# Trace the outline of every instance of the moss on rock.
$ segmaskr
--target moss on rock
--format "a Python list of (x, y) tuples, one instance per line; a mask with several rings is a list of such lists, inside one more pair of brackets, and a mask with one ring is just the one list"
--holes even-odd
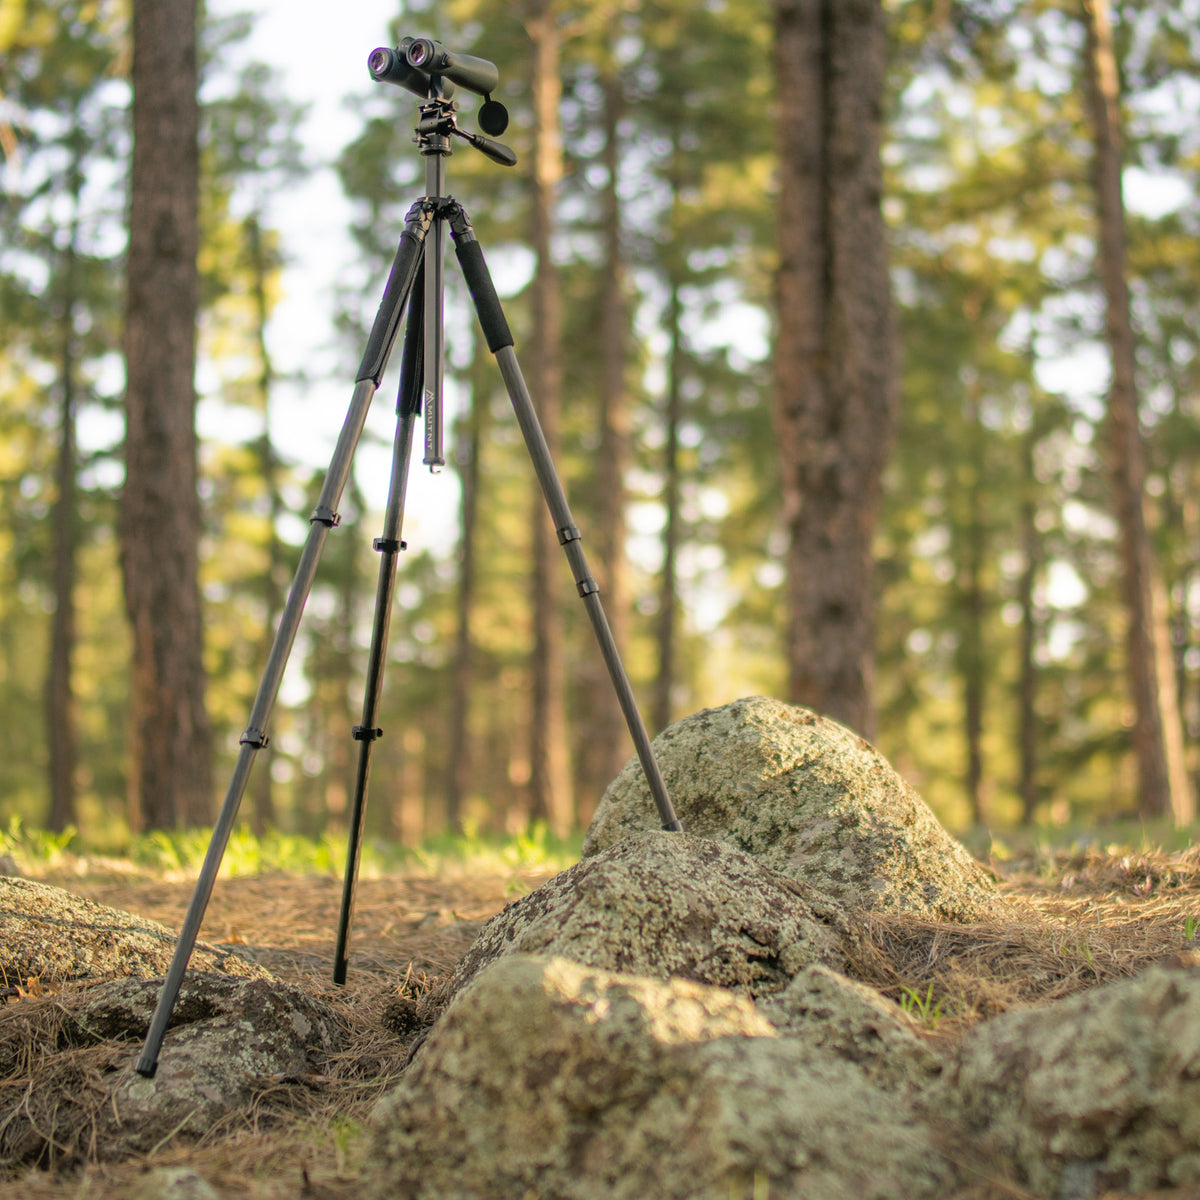
[[(697, 713), (671, 726), (653, 741), (655, 756), (684, 829), (747, 852), (771, 868), (810, 885), (848, 907), (966, 922), (988, 919), (1001, 903), (993, 879), (942, 827), (919, 796), (869, 743), (843, 726), (810, 711), (772, 699), (753, 697)], [(596, 855), (630, 833), (657, 827), (657, 813), (639, 762), (633, 758), (605, 792), (584, 842), (584, 856)]]
[[(166, 973), (175, 949), (178, 934), (155, 922), (87, 899), (53, 886), (0, 875), (0, 978), (11, 987), (32, 977), (46, 985), (134, 976), (146, 977)], [(268, 971), (228, 950), (199, 942), (194, 949), (191, 961), (195, 969), (248, 978), (270, 978)]]
[(766, 1186), (772, 1196), (803, 1196), (808, 1200), (930, 1200), (945, 1193), (953, 1171), (936, 1152), (931, 1130), (908, 1104), (894, 1104), (857, 1066), (780, 1037), (749, 1000), (729, 992), (677, 979), (665, 982), (598, 971), (565, 960), (508, 956), (482, 971), (430, 1034), (423, 1056), (376, 1109), (366, 1169), (368, 1196), (465, 1199), (533, 1194), (551, 1200), (724, 1200)]
[(967, 1036), (940, 1086), (940, 1102), (959, 1115), (967, 1133), (1014, 1162), (1029, 1188), (1039, 1196), (1091, 1197), (1110, 1191), (1142, 1192), (1157, 1187), (1193, 1184), (1200, 1179), (1200, 977), (1194, 970), (1154, 967), (1134, 979), (1109, 985), (1038, 1008), (1012, 1011), (985, 1023)]
[(593, 967), (661, 979), (679, 977), (760, 997), (782, 989), (802, 968), (815, 961), (837, 967), (844, 963), (843, 939), (850, 934), (844, 914), (827, 898), (719, 842), (695, 835), (658, 832), (637, 833), (558, 875), (490, 920), (456, 971), (450, 989), (456, 994), (487, 964), (508, 953), (560, 956)]

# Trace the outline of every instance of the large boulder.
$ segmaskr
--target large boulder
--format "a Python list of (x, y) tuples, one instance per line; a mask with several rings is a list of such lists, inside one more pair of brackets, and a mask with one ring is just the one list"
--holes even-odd
[[(667, 728), (653, 743), (656, 759), (684, 829), (750, 853), (772, 869), (807, 883), (850, 908), (907, 914), (928, 919), (972, 922), (989, 918), (1000, 903), (993, 879), (938, 822), (920, 797), (865, 740), (836, 722), (776, 700), (752, 697), (694, 714)], [(604, 794), (584, 842), (584, 856), (596, 855), (631, 833), (657, 827), (659, 818), (639, 763), (632, 759)]]
[(796, 1038), (806, 1046), (858, 1065), (869, 1077), (888, 1089), (919, 1092), (931, 1085), (942, 1070), (942, 1059), (917, 1032), (913, 1023), (898, 1006), (867, 985), (851, 980), (820, 964), (812, 964), (799, 973), (782, 992), (759, 1001), (758, 1009), (777, 1029), (781, 1036)]
[(558, 1200), (727, 1200), (732, 1195), (803, 1196), (807, 1200), (931, 1200), (948, 1193), (954, 1173), (937, 1151), (932, 1131), (910, 1102), (897, 1103), (853, 1064), (809, 1048), (800, 1040), (781, 1038), (746, 997), (682, 980), (659, 981), (598, 971), (565, 960), (509, 956), (480, 973), (431, 1032), (422, 1055), (375, 1111), (365, 1170), (368, 1196), (479, 1200), (533, 1195)]
[[(59, 985), (74, 981), (90, 982), (126, 976), (148, 977), (166, 973), (173, 955), (178, 935), (160, 924), (73, 894), (53, 886), (0, 875), (0, 981), (15, 986), (35, 977), (43, 985)], [(199, 942), (189, 962), (196, 969), (249, 978), (268, 978), (268, 971), (224, 949)]]
[(1154, 967), (1134, 979), (1101, 987), (1039, 1008), (1010, 1011), (982, 1025), (967, 1036), (941, 1083), (939, 1103), (959, 1115), (967, 1133), (1015, 1164), (1025, 1185), (1037, 1196), (1080, 1199), (1118, 1191), (1142, 1192), (1165, 1186), (1195, 1185), (1200, 1178), (1200, 977), (1194, 970)]
[(63, 996), (28, 1000), (0, 1009), (0, 1076), (7, 1086), (0, 1098), (0, 1160), (11, 1163), (118, 1159), (151, 1151), (177, 1136), (193, 1140), (251, 1110), (262, 1093), (275, 1082), (305, 1079), (344, 1044), (345, 1028), (330, 1008), (279, 981), (188, 973), (180, 992), (152, 1079), (133, 1071), (163, 980), (115, 980)]
[(451, 994), (457, 993), (487, 964), (507, 954), (558, 956), (592, 967), (662, 979), (679, 977), (760, 997), (780, 990), (810, 962), (840, 967), (845, 961), (843, 942), (849, 934), (844, 914), (827, 898), (763, 865), (751, 856), (708, 838), (660, 831), (637, 833), (566, 870), (489, 920), (451, 981)]

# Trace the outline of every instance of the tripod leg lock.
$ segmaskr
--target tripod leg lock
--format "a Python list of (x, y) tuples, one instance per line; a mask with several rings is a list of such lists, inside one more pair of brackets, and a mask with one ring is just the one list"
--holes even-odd
[(321, 522), (329, 528), (337, 527), (340, 523), (340, 515), (327, 506), (323, 505), (318, 505), (313, 511), (310, 517), (310, 524)]
[(599, 594), (600, 588), (596, 580), (590, 577), (587, 577), (577, 582), (577, 587), (578, 593), (581, 598), (585, 598), (590, 595)]
[(375, 551), (379, 552), (398, 553), (407, 549), (407, 543), (399, 539), (395, 539), (375, 538), (372, 544)]
[(253, 727), (249, 727), (244, 731), (239, 740), (239, 745), (248, 745), (258, 749), (264, 749), (269, 743), (270, 739), (264, 731)]
[(352, 731), (354, 740), (359, 741), (371, 742), (381, 737), (383, 733), (382, 728), (373, 728), (361, 726), (354, 726)]
[(568, 525), (558, 529), (557, 534), (560, 544), (564, 546), (573, 541), (580, 541), (582, 536), (579, 529), (573, 525)]

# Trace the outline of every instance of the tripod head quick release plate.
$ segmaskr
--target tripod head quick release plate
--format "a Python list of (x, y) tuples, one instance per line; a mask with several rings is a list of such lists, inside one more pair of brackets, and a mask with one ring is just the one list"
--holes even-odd
[(406, 37), (394, 48), (378, 47), (368, 57), (368, 71), (377, 82), (388, 82), (404, 88), (425, 100), (437, 99), (449, 101), (458, 86), (486, 98), (478, 114), (479, 123), (485, 134), (495, 137), (503, 134), (508, 124), (508, 114), (503, 104), (490, 99), (499, 82), (498, 69), (494, 63), (478, 57), (450, 52), (441, 43), (429, 38)]

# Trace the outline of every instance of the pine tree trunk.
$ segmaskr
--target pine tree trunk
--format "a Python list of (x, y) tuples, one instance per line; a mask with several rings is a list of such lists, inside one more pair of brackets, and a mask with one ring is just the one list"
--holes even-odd
[[(605, 143), (602, 160), (608, 178), (603, 192), (602, 235), (604, 250), (600, 328), (600, 451), (596, 465), (598, 500), (595, 510), (598, 576), (607, 618), (618, 648), (624, 657), (628, 641), (630, 594), (626, 556), (626, 495), (625, 478), (631, 455), (631, 417), (626, 375), (628, 361), (629, 323), (620, 200), (618, 191), (620, 150), (618, 129), (623, 102), (621, 81), (614, 71), (603, 80)], [(594, 652), (588, 659), (587, 717), (579, 739), (580, 821), (586, 826), (596, 802), (632, 753), (622, 713), (600, 654)]]
[(986, 603), (982, 571), (987, 558), (986, 532), (982, 509), (982, 492), (986, 470), (985, 451), (985, 433), (980, 422), (978, 383), (973, 381), (968, 387), (966, 420), (971, 451), (971, 469), (966, 500), (965, 538), (960, 553), (960, 596), (962, 607), (962, 633), (959, 646), (959, 665), (964, 697), (964, 737), (966, 749), (965, 789), (972, 823), (977, 826), (985, 821), (983, 794), (984, 768), (983, 738), (986, 685), (985, 621)]
[(133, 633), (131, 800), (143, 824), (151, 829), (203, 824), (211, 819), (211, 732), (204, 702), (203, 627), (198, 572), (199, 517), (194, 372), (197, 303), (198, 187), (196, 12), (194, 0), (133, 0), (133, 131), (125, 347), (127, 370), (126, 480), (121, 500), (120, 530), (126, 602)]
[(657, 633), (659, 661), (656, 681), (653, 718), (656, 732), (665, 729), (672, 719), (672, 693), (677, 672), (676, 659), (678, 604), (677, 557), (681, 539), (679, 433), (682, 416), (682, 349), (681, 306), (678, 283), (672, 279), (667, 305), (668, 367), (665, 425), (663, 505), (665, 510), (662, 571), (660, 576)]
[(1020, 670), (1018, 686), (1019, 772), (1018, 791), (1021, 801), (1022, 825), (1033, 825), (1039, 797), (1037, 774), (1038, 754), (1038, 727), (1036, 706), (1038, 685), (1038, 675), (1036, 658), (1037, 628), (1035, 589), (1041, 557), (1036, 518), (1035, 488), (1036, 484), (1035, 462), (1036, 422), (1025, 436), (1023, 448), (1023, 485), (1025, 489), (1020, 511), (1021, 539), (1023, 563), (1018, 583), (1018, 599), (1021, 611), (1020, 638)]
[[(78, 205), (79, 191), (74, 190), (75, 215), (66, 252), (65, 291), (60, 318), (60, 427), (53, 520), (54, 535), (53, 568), (55, 607), (52, 625), (50, 665), (46, 685), (46, 705), (50, 795), (49, 828), (60, 833), (76, 821), (75, 767), (77, 756), (76, 717), (72, 686), (72, 660), (76, 637), (76, 611), (75, 607), (77, 474), (75, 333), (77, 270)], [(81, 188), (82, 182), (76, 169), (71, 176)]]
[[(546, 0), (531, 0), (526, 26), (532, 44), (531, 81), (534, 116), (534, 151), (531, 232), (537, 264), (533, 287), (534, 326), (531, 342), (530, 389), (550, 453), (557, 459), (561, 440), (561, 288), (552, 250), (555, 198), (563, 170), (559, 110), (561, 93), (559, 51), (560, 37), (552, 5)], [(562, 567), (556, 535), (539, 492), (534, 498), (532, 600), (534, 632), (532, 671), (530, 805), (532, 817), (545, 821), (555, 834), (566, 834), (574, 822), (574, 805), (567, 734), (563, 615), (556, 571)]]
[[(275, 376), (266, 336), (269, 311), (267, 288), (271, 265), (264, 244), (259, 220), (253, 214), (244, 222), (252, 277), (256, 348), (259, 356), (258, 399), (263, 419), (263, 432), (257, 444), (258, 457), (268, 501), (267, 568), (263, 578), (265, 625), (259, 653), (259, 672), (265, 671), (278, 620), (285, 605), (285, 590), (280, 578), (285, 569), (283, 545), (277, 531), (285, 506), (280, 492), (279, 463), (271, 438), (270, 409)], [(277, 822), (271, 767), (271, 749), (269, 745), (258, 756), (252, 796), (252, 825), (260, 836)]]
[(1128, 624), (1127, 669), (1135, 713), (1134, 744), (1138, 770), (1139, 814), (1148, 818), (1172, 815), (1179, 824), (1192, 820), (1194, 807), (1184, 761), (1182, 730), (1172, 670), (1165, 602), (1147, 528), (1144, 487), (1146, 465), (1139, 421), (1134, 340), (1127, 283), (1118, 80), (1108, 0), (1083, 0), (1087, 34), (1087, 70), (1095, 149), (1095, 179), (1099, 244), (1099, 267), (1106, 300), (1106, 335), (1111, 356), (1112, 378), (1108, 407), (1108, 439), (1114, 503), (1118, 523)]
[(455, 831), (461, 829), (464, 804), (470, 783), (472, 760), (469, 733), (470, 693), (473, 673), (472, 616), (475, 601), (476, 537), (481, 454), (484, 443), (487, 402), (481, 379), (487, 346), (478, 338), (473, 366), (470, 407), (465, 424), (465, 444), (460, 440), (457, 459), (462, 493), (458, 589), (456, 601), (456, 633), (451, 676), (450, 714), (447, 742), (448, 759), (446, 775), (446, 817), (448, 826)]
[(871, 736), (874, 726), (873, 571), (872, 540), (877, 518), (881, 476), (892, 441), (897, 409), (894, 331), (881, 203), (881, 112), (885, 62), (884, 16), (880, 0), (774, 0), (780, 151), (779, 267), (777, 276), (776, 431), (781, 453), (784, 515), (788, 535), (786, 639), (790, 697)]

